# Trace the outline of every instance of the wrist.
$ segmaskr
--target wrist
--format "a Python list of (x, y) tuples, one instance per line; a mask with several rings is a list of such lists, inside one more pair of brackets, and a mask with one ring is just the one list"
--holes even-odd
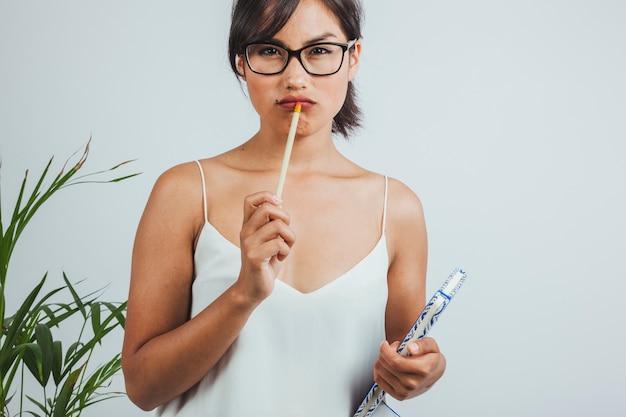
[(259, 305), (261, 301), (252, 296), (242, 288), (240, 286), (237, 280), (229, 289), (233, 301), (236, 306), (243, 309), (254, 309)]

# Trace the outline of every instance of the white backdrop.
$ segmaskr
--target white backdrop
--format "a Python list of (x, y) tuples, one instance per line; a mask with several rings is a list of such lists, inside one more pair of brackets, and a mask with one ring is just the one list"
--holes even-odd
[[(428, 297), (456, 265), (464, 267), (470, 279), (432, 332), (448, 361), (446, 373), (428, 393), (405, 402), (389, 401), (404, 416), (622, 416), (626, 414), (625, 314), (619, 307), (619, 293), (626, 289), (619, 256), (625, 254), (626, 210), (626, 123), (626, 3), (618, 1), (463, 1), (431, 2), (366, 0), (362, 63), (356, 82), (365, 125), (350, 145), (337, 138), (340, 151), (364, 167), (402, 180), (418, 194), (424, 206), (429, 237)], [(25, 170), (30, 169), (29, 191), (51, 155), (56, 155), (51, 169), (55, 174), (68, 156), (94, 135), (84, 173), (105, 169), (127, 159), (138, 158), (122, 172), (144, 174), (118, 184), (83, 184), (60, 191), (34, 217), (15, 250), (9, 272), (7, 315), (48, 270), (48, 290), (62, 283), (62, 270), (74, 281), (84, 278), (83, 292), (110, 284), (102, 298), (119, 302), (127, 298), (133, 237), (151, 187), (160, 173), (178, 163), (214, 155), (239, 144), (257, 131), (258, 117), (230, 71), (226, 55), (231, 2), (98, 1), (0, 1), (0, 155), (2, 159), (2, 209), (8, 219)], [(117, 415), (134, 416), (148, 415), (123, 397), (89, 407), (83, 416)], [(121, 351), (122, 331), (113, 334), (92, 359), (94, 364)], [(121, 373), (114, 378), (111, 390), (124, 390)]]

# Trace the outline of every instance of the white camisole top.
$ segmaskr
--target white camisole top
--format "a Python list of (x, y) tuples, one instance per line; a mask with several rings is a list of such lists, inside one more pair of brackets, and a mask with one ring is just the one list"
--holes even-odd
[[(385, 339), (385, 312), (388, 294), (387, 275), (389, 261), (385, 235), (385, 225), (387, 202), (387, 176), (385, 176), (384, 200), (380, 238), (367, 255), (347, 271), (317, 290), (304, 294), (278, 278), (272, 293), (252, 312), (237, 338), (211, 370), (189, 390), (156, 408), (153, 415), (161, 417), (352, 417), (373, 383), (373, 366), (378, 356), (380, 343)], [(240, 249), (227, 239), (208, 221), (204, 172), (201, 163), (197, 161), (202, 179), (203, 203), (205, 220), (194, 251), (194, 277), (192, 285), (191, 318), (210, 304), (236, 281), (241, 267)]]

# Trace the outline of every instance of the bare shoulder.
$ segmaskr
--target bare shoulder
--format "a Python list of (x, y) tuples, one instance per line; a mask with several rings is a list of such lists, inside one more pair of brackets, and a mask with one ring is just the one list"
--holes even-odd
[(402, 216), (419, 214), (420, 216), (423, 212), (423, 208), (421, 200), (415, 191), (413, 191), (410, 187), (400, 180), (393, 177), (388, 176), (388, 197), (390, 200), (389, 205), (393, 200), (394, 210), (393, 208), (395, 214)]
[(225, 168), (224, 164), (216, 157), (197, 160), (203, 168), (201, 172), (197, 161), (189, 161), (177, 164), (163, 171), (155, 182), (149, 201), (149, 205), (153, 203), (159, 207), (160, 215), (166, 217), (176, 217), (179, 221), (178, 223), (193, 235), (201, 228), (204, 220), (202, 199), (202, 171), (206, 181), (210, 181), (210, 177), (217, 175)]
[[(390, 230), (390, 235), (392, 238), (392, 261), (403, 252), (408, 252), (412, 250), (418, 250), (417, 245), (421, 245), (425, 244), (426, 234), (424, 211), (421, 199), (410, 187), (403, 182), (395, 178), (388, 176), (387, 228)], [(406, 251), (401, 251), (403, 247)]]
[[(195, 161), (190, 161), (175, 165), (162, 172), (156, 180), (147, 205), (154, 205), (158, 216), (163, 221), (168, 221), (168, 219), (175, 219), (178, 226), (185, 226), (190, 227), (189, 232), (197, 225), (202, 213), (201, 180), (200, 171)], [(197, 201), (199, 204), (192, 203)]]

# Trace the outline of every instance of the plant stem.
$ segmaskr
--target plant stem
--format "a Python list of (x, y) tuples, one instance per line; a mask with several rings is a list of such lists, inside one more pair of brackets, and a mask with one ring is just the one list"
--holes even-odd
[(44, 408), (47, 416), (48, 413), (47, 408), (47, 401), (46, 388), (47, 387), (43, 386), (44, 396)]
[(80, 342), (80, 340), (82, 336), (87, 320), (85, 317), (84, 320), (82, 327), (81, 328), (80, 334), (79, 332), (78, 342)]
[(21, 379), (20, 398), (20, 410), (19, 415), (20, 417), (22, 416), (23, 404), (23, 396), (24, 376), (24, 363), (22, 360), (21, 365)]
[[(91, 356), (93, 352), (93, 348), (89, 350), (89, 354), (85, 363), (85, 369), (81, 374), (80, 380), (78, 386), (77, 392), (81, 393), (80, 392), (80, 388), (84, 377), (87, 372), (87, 366), (89, 362)], [(80, 407), (80, 400), (79, 402), (79, 406), (78, 413), (77, 417), (81, 414), (82, 407)]]
[[(89, 362), (91, 356), (93, 352), (93, 347), (89, 352), (87, 359), (84, 365), (85, 369), (81, 374), (80, 380), (78, 385), (77, 392), (80, 392), (80, 387), (82, 383), (84, 377), (87, 372), (87, 366)], [(82, 335), (84, 329), (87, 322), (87, 319), (85, 319), (79, 336), (79, 342)], [(80, 407), (80, 403), (79, 401), (78, 408), (78, 413), (77, 417), (80, 416), (81, 409)], [(92, 315), (90, 314), (87, 316), (89, 317)]]

